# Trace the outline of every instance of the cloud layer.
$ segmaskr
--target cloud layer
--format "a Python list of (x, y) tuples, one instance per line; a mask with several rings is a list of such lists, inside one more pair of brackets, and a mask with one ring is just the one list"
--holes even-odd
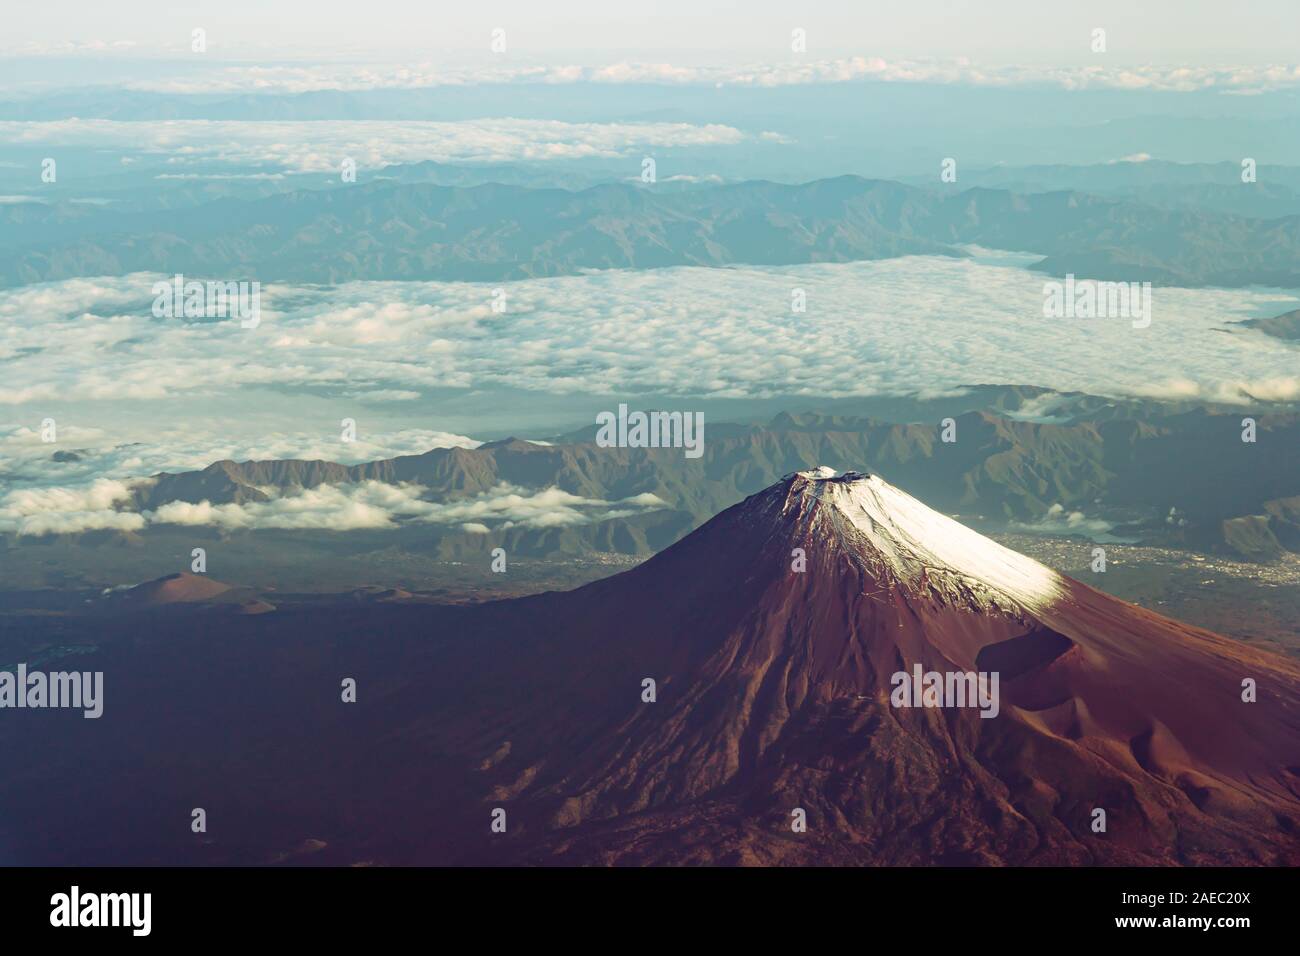
[[(435, 389), (511, 388), (550, 394), (707, 396), (715, 398), (830, 397), (948, 391), (972, 383), (1034, 384), (1106, 395), (1153, 395), (1233, 401), (1300, 398), (1295, 347), (1229, 322), (1294, 309), (1294, 296), (1264, 291), (1156, 288), (1150, 327), (1135, 330), (1127, 319), (1045, 319), (1042, 276), (1014, 266), (934, 257), (910, 257), (888, 261), (791, 267), (618, 271), (504, 284), (506, 312), (493, 311), (494, 283), (356, 282), (330, 287), (263, 286), (263, 318), (256, 329), (242, 329), (236, 320), (204, 323), (154, 319), (148, 312), (153, 275), (57, 282), (0, 292), (0, 405), (21, 406), (29, 428), (38, 427), (42, 405), (65, 400), (134, 402), (149, 407), (178, 395), (224, 396), (239, 389), (312, 390), (362, 404), (377, 401), (416, 404), (412, 395)], [(805, 290), (807, 313), (791, 313), (794, 289)]]
[(101, 478), (85, 486), (14, 490), (0, 496), (0, 531), (34, 536), (96, 530), (136, 531), (144, 527), (146, 520), (141, 514), (117, 510), (116, 506), (131, 495), (131, 483)]
[[(1032, 65), (976, 63), (966, 58), (904, 58), (863, 55), (832, 58), (790, 57), (775, 61), (703, 65), (651, 60), (578, 63), (477, 62), (451, 66), (445, 61), (349, 63), (226, 63), (207, 69), (147, 75), (126, 84), (127, 89), (170, 94), (302, 93), (326, 90), (352, 91), (513, 84), (571, 85), (576, 84), (773, 87), (813, 84), (868, 82), (957, 84), (990, 87), (1039, 86), (1062, 89), (1145, 90), (1176, 92), (1213, 90), (1230, 93), (1258, 93), (1300, 86), (1300, 66), (1294, 63), (1189, 65), (1130, 64)], [(58, 47), (44, 52), (61, 55), (110, 52), (102, 44), (81, 51)], [(28, 56), (43, 52), (29, 48)], [(129, 53), (128, 45), (114, 48)]]
[(152, 524), (215, 528), (225, 532), (264, 530), (313, 530), (330, 531), (387, 530), (409, 523), (448, 526), (468, 533), (487, 533), (515, 528), (544, 529), (575, 526), (640, 514), (665, 507), (665, 503), (650, 493), (619, 501), (585, 498), (554, 488), (530, 490), (503, 484), (466, 500), (443, 502), (425, 500), (421, 486), (368, 481), (354, 484), (295, 489), (266, 501), (237, 504), (170, 502), (153, 511), (135, 512), (123, 508), (137, 482), (100, 479), (83, 486), (16, 490), (0, 495), (0, 532), (27, 536), (100, 530), (139, 531)]
[(165, 155), (181, 176), (185, 167), (196, 163), (262, 167), (299, 172), (339, 172), (342, 161), (349, 157), (362, 169), (429, 160), (444, 162), (506, 162), (638, 157), (648, 149), (738, 145), (751, 139), (735, 127), (720, 124), (658, 123), (570, 123), (551, 120), (502, 118), (445, 122), (360, 120), (300, 121), (229, 121), (219, 120), (121, 121), (101, 119), (74, 119), (43, 121), (0, 121), (0, 143), (48, 147), (89, 147)]

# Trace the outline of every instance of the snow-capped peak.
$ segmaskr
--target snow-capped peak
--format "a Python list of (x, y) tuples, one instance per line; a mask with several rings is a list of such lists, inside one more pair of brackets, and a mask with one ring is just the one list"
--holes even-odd
[(832, 469), (821, 467), (794, 476), (807, 482), (804, 494), (829, 508), (830, 515), (846, 519), (852, 529), (866, 538), (865, 558), (881, 565), (891, 578), (917, 592), (927, 590), (967, 603), (973, 598), (978, 605), (1001, 596), (1029, 611), (1040, 611), (1066, 597), (1066, 580), (1054, 570), (999, 544), (932, 509), (877, 476), (848, 472), (838, 476)]

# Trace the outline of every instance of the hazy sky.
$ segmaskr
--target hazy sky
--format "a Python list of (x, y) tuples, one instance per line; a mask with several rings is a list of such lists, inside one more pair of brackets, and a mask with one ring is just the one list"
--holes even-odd
[(67, 44), (132, 44), (136, 54), (187, 50), (190, 30), (199, 25), (208, 31), (211, 53), (254, 55), (258, 52), (303, 55), (342, 53), (430, 54), (439, 51), (485, 52), (492, 28), (505, 28), (513, 52), (541, 58), (577, 53), (651, 52), (691, 56), (788, 56), (790, 30), (797, 26), (808, 30), (808, 55), (854, 54), (986, 58), (1025, 62), (1087, 60), (1091, 29), (1105, 27), (1112, 58), (1140, 61), (1257, 62), (1294, 60), (1296, 36), (1300, 36), (1300, 4), (1293, 0), (1251, 0), (1233, 5), (1217, 0), (1087, 0), (984, 0), (910, 0), (906, 2), (839, 0), (816, 2), (661, 0), (639, 3), (604, 0), (502, 0), (470, 3), (429, 0), (149, 0), (105, 4), (103, 0), (48, 0), (6, 4), (1, 50), (56, 50)]

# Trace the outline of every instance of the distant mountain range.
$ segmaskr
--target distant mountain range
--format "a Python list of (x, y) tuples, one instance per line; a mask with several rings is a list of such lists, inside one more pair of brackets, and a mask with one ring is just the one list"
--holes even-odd
[[(1205, 163), (1179, 163), (1150, 159), (1086, 165), (1048, 165), (1010, 166), (963, 170), (960, 178), (964, 186), (1006, 190), (1017, 193), (1076, 191), (1171, 209), (1196, 209), (1236, 216), (1270, 219), (1300, 214), (1300, 168), (1292, 166), (1257, 165), (1254, 182), (1242, 182), (1242, 166), (1237, 162)], [(902, 181), (924, 188), (935, 188), (931, 178), (905, 177)]]
[(358, 279), (494, 281), (571, 274), (588, 269), (791, 264), (879, 259), (918, 254), (964, 256), (967, 243), (1046, 256), (1035, 268), (1054, 274), (1191, 286), (1300, 285), (1300, 216), (1261, 219), (1188, 209), (1170, 209), (1072, 191), (1026, 194), (983, 188), (935, 192), (893, 182), (845, 176), (792, 186), (758, 181), (684, 190), (607, 183), (576, 192), (492, 184), (464, 188), (426, 183), (379, 182), (247, 199), (222, 199), (187, 210), (124, 213), (85, 205), (16, 203), (0, 206), (0, 282), (11, 285), (73, 277), (146, 271), (228, 279), (325, 283)]

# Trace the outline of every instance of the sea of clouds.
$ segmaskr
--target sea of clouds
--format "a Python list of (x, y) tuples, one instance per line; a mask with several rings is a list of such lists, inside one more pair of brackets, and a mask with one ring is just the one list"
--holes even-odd
[[(154, 402), (164, 423), (166, 398), (195, 391), (213, 397), (233, 389), (309, 387), (362, 401), (414, 400), (424, 389), (506, 387), (549, 393), (609, 395), (642, 394), (727, 398), (936, 394), (977, 383), (1031, 384), (1103, 395), (1196, 398), (1229, 401), (1300, 399), (1296, 347), (1230, 323), (1295, 308), (1296, 296), (1274, 291), (1156, 288), (1150, 327), (1136, 330), (1126, 318), (1044, 318), (1043, 276), (1015, 266), (919, 255), (886, 261), (785, 267), (616, 271), (497, 284), (442, 282), (352, 282), (330, 287), (263, 286), (261, 324), (244, 330), (237, 320), (206, 322), (154, 318), (149, 311), (155, 274), (53, 282), (0, 291), (0, 405), (23, 406), (26, 418), (45, 402), (74, 399)], [(790, 309), (793, 289), (805, 290), (808, 311), (798, 315)], [(506, 312), (492, 309), (496, 289), (505, 292)]]
[[(358, 486), (258, 508), (171, 511), (146, 518), (112, 517), (127, 483), (163, 471), (194, 469), (220, 459), (315, 458), (351, 463), (479, 442), (438, 427), (426, 395), (449, 390), (522, 393), (521, 409), (555, 396), (592, 396), (591, 421), (610, 396), (811, 401), (852, 396), (952, 394), (971, 384), (1028, 384), (1103, 395), (1202, 399), (1229, 402), (1300, 399), (1297, 347), (1231, 323), (1296, 307), (1295, 296), (1275, 291), (1156, 288), (1150, 327), (1135, 329), (1128, 319), (1064, 319), (1043, 317), (1043, 278), (998, 255), (987, 260), (928, 257), (794, 267), (617, 271), (499, 284), (427, 282), (353, 282), (333, 287), (263, 286), (260, 325), (152, 317), (152, 274), (44, 283), (0, 292), (0, 495), (0, 531), (28, 527), (39, 512), (86, 516), (82, 522), (195, 521), (229, 528), (307, 526), (325, 512), (374, 528), (402, 519), (485, 525), (482, 514), (446, 512), (403, 493)], [(403, 427), (361, 431), (357, 442), (341, 443), (332, 418), (329, 433), (307, 429), (277, 403), (307, 390), (366, 421), (371, 409), (413, 409)], [(584, 504), (541, 498), (559, 521), (644, 505), (600, 502)], [(49, 416), (60, 424), (57, 446), (40, 442), (40, 423)], [(511, 498), (508, 520), (542, 520)], [(212, 411), (203, 425), (177, 409), (197, 404)], [(807, 313), (791, 312), (793, 289), (806, 292)], [(67, 493), (67, 502), (24, 496), (35, 491)], [(493, 291), (505, 291), (506, 312), (493, 311)]]
[(670, 122), (616, 123), (574, 123), (545, 119), (492, 118), (450, 121), (390, 121), (386, 120), (268, 121), (201, 120), (131, 121), (74, 118), (45, 121), (0, 121), (0, 142), (46, 148), (80, 147), (164, 156), (179, 172), (159, 175), (185, 177), (187, 165), (219, 163), (237, 167), (268, 167), (277, 171), (337, 173), (342, 157), (351, 158), (363, 169), (424, 161), (476, 163), (603, 159), (637, 156), (652, 149), (727, 146), (781, 138), (773, 133), (747, 134), (729, 125)]

